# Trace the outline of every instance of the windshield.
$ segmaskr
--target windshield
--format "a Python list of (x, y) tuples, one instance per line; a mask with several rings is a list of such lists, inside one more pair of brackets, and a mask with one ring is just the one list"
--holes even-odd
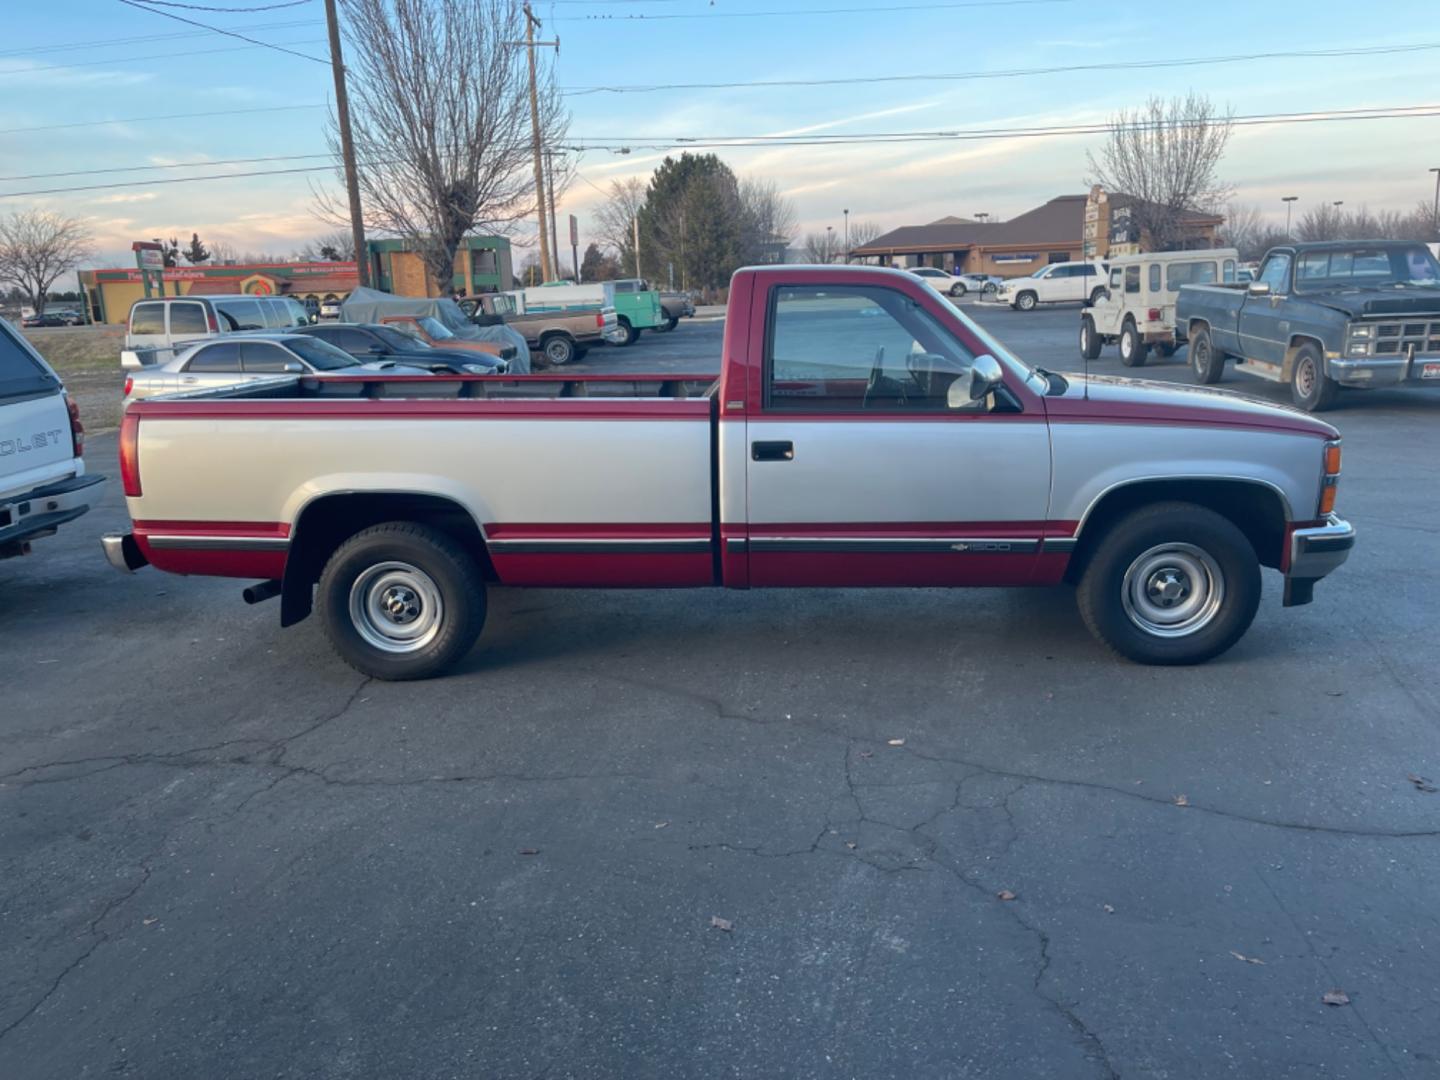
[(431, 337), (440, 340), (455, 339), (456, 335), (438, 320), (430, 316), (417, 318), (416, 323)]
[(979, 339), (987, 352), (1001, 362), (1002, 366), (1007, 364), (1022, 375), (1035, 391), (1042, 394), (1048, 392), (1050, 382), (1039, 370), (1013, 353), (992, 336), (977, 322), (960, 309), (959, 305), (924, 279), (919, 278), (921, 286), (930, 292), (935, 299), (951, 308), (969, 332)]
[(374, 332), (389, 349), (400, 351), (412, 351), (422, 349), (430, 349), (430, 345), (422, 339), (405, 334), (390, 326), (374, 327)]
[(329, 371), (358, 366), (358, 362), (350, 355), (330, 343), (308, 336), (297, 336), (285, 339), (285, 346), (309, 363), (316, 370)]
[(1295, 274), (1295, 288), (1297, 292), (1328, 290), (1338, 288), (1366, 288), (1399, 285), (1440, 287), (1440, 265), (1424, 246), (1417, 244), (1409, 247), (1382, 247), (1358, 245), (1349, 249), (1303, 252), (1298, 255)]
[(1028, 276), (1032, 278), (1040, 278), (1046, 276), (1052, 267), (1046, 266), (1032, 273)]

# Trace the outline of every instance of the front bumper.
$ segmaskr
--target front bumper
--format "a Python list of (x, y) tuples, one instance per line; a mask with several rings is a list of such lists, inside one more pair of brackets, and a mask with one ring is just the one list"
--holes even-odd
[(1396, 355), (1361, 357), (1333, 357), (1327, 360), (1327, 373), (1343, 386), (1368, 388), (1403, 385), (1418, 385), (1440, 388), (1440, 377), (1421, 378), (1426, 365), (1440, 365), (1440, 354), (1421, 354), (1416, 356)]
[(1298, 606), (1312, 601), (1315, 582), (1325, 577), (1345, 562), (1355, 544), (1356, 531), (1351, 523), (1331, 513), (1322, 525), (1296, 529), (1290, 535), (1289, 563), (1286, 575), (1284, 606)]

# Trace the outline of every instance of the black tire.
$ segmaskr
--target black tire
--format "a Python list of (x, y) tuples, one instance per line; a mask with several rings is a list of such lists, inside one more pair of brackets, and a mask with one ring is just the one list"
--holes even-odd
[(957, 282), (949, 289), (949, 295), (954, 298), (963, 297), (966, 293), (967, 289), (964, 283)]
[(1081, 318), (1080, 333), (1080, 350), (1083, 360), (1095, 360), (1100, 354), (1102, 347), (1102, 342), (1096, 330), (1093, 320), (1090, 316), (1086, 315)]
[(1209, 328), (1201, 325), (1195, 329), (1188, 343), (1190, 369), (1193, 377), (1198, 384), (1211, 385), (1218, 383), (1223, 375), (1225, 360), (1225, 355), (1214, 349)]
[(1141, 367), (1145, 365), (1148, 354), (1148, 346), (1141, 338), (1135, 323), (1128, 321), (1123, 325), (1119, 340), (1119, 351), (1121, 363), (1127, 367)]
[(618, 320), (619, 327), (625, 332), (625, 336), (614, 344), (620, 347), (627, 347), (634, 344), (639, 336), (639, 331), (633, 327), (627, 317), (621, 316)]
[(1299, 346), (1293, 363), (1291, 383), (1292, 399), (1298, 407), (1308, 412), (1326, 411), (1334, 405), (1340, 386), (1325, 373), (1322, 354), (1317, 346), (1308, 342)]
[[(1254, 619), (1261, 593), (1260, 564), (1251, 543), (1233, 522), (1210, 509), (1184, 502), (1166, 502), (1143, 507), (1113, 523), (1094, 550), (1076, 592), (1081, 617), (1092, 634), (1119, 655), (1143, 664), (1178, 665), (1201, 663), (1229, 650), (1244, 634)], [(1174, 622), (1149, 620), (1150, 613)]]
[(548, 363), (554, 366), (562, 366), (570, 363), (577, 359), (578, 350), (573, 339), (564, 334), (552, 334), (541, 339), (541, 351)]
[(1108, 289), (1104, 286), (1099, 286), (1092, 290), (1089, 297), (1089, 306), (1095, 306), (1106, 296)]
[(1035, 292), (1029, 290), (1017, 294), (1014, 304), (1015, 309), (1028, 312), (1035, 310), (1038, 304), (1038, 298)]
[(679, 317), (675, 316), (670, 316), (659, 326), (655, 328), (656, 332), (670, 332), (676, 329), (680, 321)]
[[(414, 522), (396, 521), (373, 526), (354, 534), (331, 555), (321, 575), (315, 605), (331, 645), (348, 664), (366, 675), (389, 681), (425, 679), (439, 674), (470, 652), (483, 627), (486, 615), (486, 592), (479, 565), (453, 538), (435, 528)], [(404, 640), (407, 631), (425, 640)], [(381, 610), (398, 604), (393, 616)]]

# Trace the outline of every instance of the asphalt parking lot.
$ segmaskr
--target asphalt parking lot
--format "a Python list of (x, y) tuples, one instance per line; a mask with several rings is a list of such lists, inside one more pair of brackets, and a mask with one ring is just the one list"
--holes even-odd
[[(482, 643), (457, 676), (418, 685), (367, 682), (333, 656), (313, 621), (282, 632), (274, 605), (244, 606), (239, 583), (110, 571), (95, 538), (125, 522), (119, 490), (28, 558), (0, 563), (0, 671), (0, 1077), (174, 1077), (1428, 1077), (1440, 1074), (1440, 782), (1440, 577), (1439, 394), (1349, 394), (1329, 417), (1347, 438), (1339, 508), (1360, 527), (1358, 550), (1308, 607), (1284, 610), (1273, 573), (1253, 630), (1231, 653), (1199, 669), (1140, 668), (1113, 659), (1083, 631), (1069, 591), (496, 592)], [(689, 322), (628, 350), (596, 350), (576, 369), (716, 370), (722, 322)], [(1074, 307), (1028, 314), (966, 306), (1021, 355), (1050, 368), (1077, 368)], [(1282, 389), (1231, 376), (1224, 386), (1283, 402)], [(109, 469), (114, 436), (91, 440), (91, 467)], [(1143, 374), (1187, 382), (1182, 355)], [(1093, 370), (1121, 373), (1112, 347)]]

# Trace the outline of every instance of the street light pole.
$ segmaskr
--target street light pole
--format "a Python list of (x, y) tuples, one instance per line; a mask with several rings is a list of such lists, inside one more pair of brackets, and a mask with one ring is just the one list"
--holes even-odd
[(827, 266), (833, 259), (833, 226), (827, 224), (827, 236), (825, 253), (826, 259), (825, 259)]
[(850, 254), (848, 219), (850, 211), (846, 208), (842, 211), (844, 219), (844, 233), (845, 255), (845, 261), (847, 265), (849, 264)]
[(1437, 240), (1440, 240), (1440, 168), (1431, 168), (1429, 171), (1436, 174), (1436, 192), (1432, 217), (1433, 229)]
[(1297, 196), (1286, 196), (1281, 199), (1286, 205), (1287, 216), (1285, 234), (1287, 240), (1291, 240), (1291, 220), (1292, 204), (1299, 199)]

